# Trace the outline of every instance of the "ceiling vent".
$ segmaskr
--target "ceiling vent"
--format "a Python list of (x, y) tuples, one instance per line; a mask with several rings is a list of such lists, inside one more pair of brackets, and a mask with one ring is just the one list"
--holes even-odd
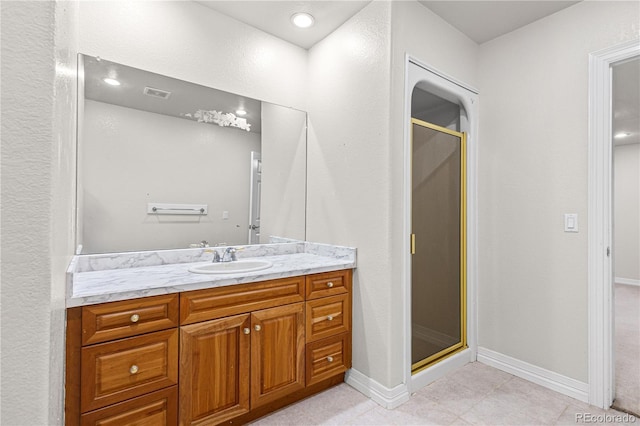
[(158, 98), (163, 99), (168, 99), (171, 94), (171, 92), (163, 90), (150, 87), (145, 87), (144, 90), (144, 94), (149, 96)]

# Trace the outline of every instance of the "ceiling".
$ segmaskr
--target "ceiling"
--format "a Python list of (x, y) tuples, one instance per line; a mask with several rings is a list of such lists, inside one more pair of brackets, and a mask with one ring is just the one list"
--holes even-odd
[[(214, 0), (212, 1), (196, 1), (196, 2), (258, 29), (303, 48), (308, 49), (334, 31), (368, 4), (372, 0), (360, 1), (351, 0), (343, 1), (326, 1), (322, 0), (310, 1), (291, 1), (287, 0), (275, 1), (262, 1)], [(315, 23), (311, 28), (301, 29), (296, 27), (290, 22), (290, 17), (296, 12), (306, 12), (315, 17)]]
[[(360, 1), (353, 0), (277, 1), (264, 0), (260, 1), (215, 0), (196, 2), (270, 34), (304, 48), (308, 49), (331, 33), (368, 4), (372, 0)], [(419, 0), (421, 4), (428, 8), (479, 44), (500, 36), (579, 2), (577, 1), (511, 1), (507, 0), (493, 1), (433, 1)], [(290, 16), (297, 12), (307, 12), (315, 17), (315, 25), (307, 29), (300, 29), (293, 26), (290, 21)]]
[(418, 0), (421, 4), (427, 7), (457, 29), (479, 44), (486, 42), (543, 18), (575, 4), (580, 1), (467, 1), (434, 1)]

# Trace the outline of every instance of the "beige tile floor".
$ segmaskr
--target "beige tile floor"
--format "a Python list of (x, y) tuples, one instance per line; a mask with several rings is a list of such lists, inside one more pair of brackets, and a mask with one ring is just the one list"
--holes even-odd
[(635, 424), (640, 426), (640, 419), (626, 417), (627, 422), (618, 421), (612, 416), (620, 416), (619, 420), (628, 415), (612, 410), (605, 411), (568, 397), (478, 362), (469, 364), (413, 394), (408, 402), (393, 410), (384, 409), (346, 384), (340, 385), (262, 418), (252, 424), (261, 426), (268, 425), (441, 425), (569, 425), (592, 424)]
[(614, 407), (640, 415), (640, 287), (628, 285), (616, 284), (615, 289), (615, 394)]

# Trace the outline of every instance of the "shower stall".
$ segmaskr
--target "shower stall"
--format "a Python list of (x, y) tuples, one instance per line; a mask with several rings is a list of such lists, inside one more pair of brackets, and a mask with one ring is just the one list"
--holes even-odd
[[(412, 159), (411, 185), (412, 189), (411, 252), (412, 299), (411, 310), (411, 359), (412, 373), (418, 372), (438, 361), (467, 347), (466, 336), (466, 235), (465, 146), (466, 138), (464, 133), (446, 127), (456, 127), (459, 107), (444, 100), (439, 100), (434, 96), (432, 101), (437, 105), (422, 115), (431, 116), (431, 121), (440, 121), (440, 125), (412, 117), (411, 123)], [(419, 97), (426, 98), (428, 94), (416, 94), (416, 104), (420, 104)]]

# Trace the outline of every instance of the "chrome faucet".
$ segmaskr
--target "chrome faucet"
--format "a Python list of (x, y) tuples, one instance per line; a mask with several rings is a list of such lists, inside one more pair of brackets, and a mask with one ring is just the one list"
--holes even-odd
[(228, 247), (222, 252), (222, 256), (217, 250), (214, 250), (214, 253), (212, 262), (214, 263), (223, 262), (228, 262), (235, 261), (237, 260), (236, 253), (237, 252), (236, 248), (232, 247)]

